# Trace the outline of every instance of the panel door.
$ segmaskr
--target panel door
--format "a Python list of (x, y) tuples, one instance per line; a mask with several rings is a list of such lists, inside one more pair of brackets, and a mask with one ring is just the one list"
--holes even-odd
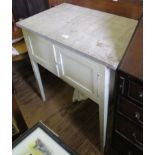
[(26, 35), (27, 40), (26, 38), (27, 42), (28, 40), (29, 49), (28, 47), (29, 51), (29, 52), (35, 61), (50, 71), (56, 75), (57, 75), (57, 68), (55, 60), (55, 54), (54, 45), (51, 41), (44, 38), (36, 34), (30, 33), (32, 32), (27, 32)]
[[(96, 98), (99, 97), (99, 85), (99, 78), (98, 78), (100, 70), (99, 72), (99, 70), (100, 68), (98, 64), (92, 60), (67, 49), (62, 47), (56, 47), (57, 51), (57, 57), (59, 65), (60, 77), (65, 81), (73, 86), (93, 100), (97, 101), (96, 100)], [(104, 73), (104, 66), (103, 68), (102, 73)]]

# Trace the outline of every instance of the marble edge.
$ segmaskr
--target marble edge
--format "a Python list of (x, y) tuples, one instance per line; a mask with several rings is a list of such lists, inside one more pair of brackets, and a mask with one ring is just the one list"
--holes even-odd
[(87, 57), (98, 63), (102, 64), (111, 69), (116, 70), (119, 63), (119, 61), (117, 65), (112, 65), (114, 64), (107, 63), (104, 61), (102, 61), (92, 56), (85, 53), (83, 53), (80, 51), (76, 49), (62, 43), (56, 40), (54, 40), (54, 39), (44, 35), (38, 32), (37, 32), (25, 27), (18, 24), (16, 25), (19, 26), (21, 28), (23, 28), (40, 36), (45, 38), (46, 39), (51, 41), (56, 44), (60, 46), (62, 46), (69, 49), (70, 50), (74, 51), (74, 52), (86, 57)]
[[(27, 27), (26, 25), (25, 27), (23, 23), (22, 25), (22, 21), (18, 21), (17, 23), (16, 21), (16, 25), (21, 28), (25, 29), (41, 36), (59, 45), (69, 49), (77, 53), (86, 57), (88, 57), (93, 60), (110, 68), (114, 70), (116, 70), (119, 64), (119, 61), (116, 65), (116, 62), (115, 64), (109, 63), (106, 62), (98, 59), (92, 56), (82, 52), (76, 49), (62, 43), (56, 40), (55, 40), (52, 38), (38, 32), (33, 30), (32, 29)], [(75, 5), (68, 3), (63, 3), (54, 7), (60, 7), (62, 5), (66, 5), (66, 4), (68, 5), (84, 8), (94, 11), (101, 12), (99, 13), (104, 13), (112, 15), (119, 16), (121, 18), (125, 18), (134, 22), (135, 22), (135, 28), (136, 29), (138, 22), (138, 20), (133, 19), (126, 17), (121, 16), (114, 14), (113, 14), (106, 12), (101, 11), (89, 8), (81, 6)], [(32, 17), (33, 16), (26, 18), (25, 20)], [(133, 36), (135, 31), (134, 29), (134, 31), (132, 35)], [(131, 36), (130, 40), (133, 38)], [(127, 49), (125, 49), (124, 54), (126, 50)], [(49, 10), (44, 10), (47, 11)], [(42, 13), (44, 12), (39, 12)], [(122, 57), (121, 60), (123, 57), (122, 55)], [(52, 9), (51, 7), (50, 9)], [(130, 41), (128, 42), (130, 43)]]

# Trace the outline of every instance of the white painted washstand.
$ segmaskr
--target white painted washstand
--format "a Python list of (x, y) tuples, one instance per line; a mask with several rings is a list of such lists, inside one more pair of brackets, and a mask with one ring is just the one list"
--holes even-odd
[(100, 137), (102, 149), (103, 151), (106, 140), (106, 135), (107, 121), (109, 97), (113, 89), (113, 85), (115, 77), (115, 71), (129, 43), (137, 24), (136, 20), (131, 19), (99, 11), (64, 3), (62, 4), (37, 14), (17, 23), (18, 26), (22, 28), (33, 70), (39, 87), (42, 99), (44, 101), (46, 100), (38, 66), (39, 64), (75, 88), (74, 98), (78, 99), (78, 95), (87, 97), (96, 102), (99, 106), (100, 132)]

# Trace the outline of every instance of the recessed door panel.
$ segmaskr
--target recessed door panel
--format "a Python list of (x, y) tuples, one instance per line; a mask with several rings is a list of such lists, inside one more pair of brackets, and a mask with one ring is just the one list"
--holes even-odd
[(57, 75), (56, 65), (55, 60), (54, 48), (54, 44), (50, 41), (44, 38), (29, 32), (28, 35), (28, 40), (30, 48), (31, 54), (37, 62), (38, 63), (43, 66), (47, 69), (51, 71), (53, 73)]
[[(91, 98), (96, 98), (98, 90), (96, 89), (100, 88), (98, 86), (99, 83), (98, 80), (99, 65), (98, 65), (93, 61), (78, 54), (65, 48), (60, 47), (62, 48), (57, 47), (58, 55), (59, 68), (60, 72), (60, 77), (65, 81), (69, 83), (73, 86), (78, 89), (86, 95), (87, 95)], [(103, 71), (104, 73), (104, 70)]]

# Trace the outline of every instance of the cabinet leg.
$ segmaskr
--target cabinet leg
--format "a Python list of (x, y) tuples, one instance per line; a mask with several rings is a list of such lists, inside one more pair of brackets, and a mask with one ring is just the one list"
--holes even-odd
[(99, 109), (99, 115), (100, 129), (100, 141), (101, 151), (104, 151), (104, 149), (106, 142), (106, 136), (107, 124), (108, 110), (108, 102), (107, 102), (104, 100), (101, 104), (100, 102)]
[(108, 109), (109, 98), (110, 84), (110, 69), (109, 69), (105, 67), (105, 74), (103, 84), (103, 88), (101, 92), (101, 100), (99, 104), (99, 113), (100, 129), (100, 139), (101, 151), (104, 152), (104, 149), (106, 141), (106, 133), (107, 125)]
[(39, 68), (37, 63), (31, 59), (30, 58), (32, 66), (36, 80), (38, 84), (41, 96), (41, 97), (44, 103), (45, 100), (46, 101), (45, 93), (44, 92), (43, 86), (40, 74)]
[[(105, 137), (104, 132), (104, 119), (103, 106), (102, 107), (100, 102), (99, 109), (99, 121), (100, 125), (99, 123), (100, 127), (100, 149), (103, 153), (104, 151), (104, 141)], [(102, 102), (102, 104), (103, 104), (103, 103)]]
[(77, 102), (82, 101), (88, 99), (88, 97), (87, 97), (80, 92), (80, 91), (75, 88), (74, 91), (72, 99), (73, 102), (79, 101)]

